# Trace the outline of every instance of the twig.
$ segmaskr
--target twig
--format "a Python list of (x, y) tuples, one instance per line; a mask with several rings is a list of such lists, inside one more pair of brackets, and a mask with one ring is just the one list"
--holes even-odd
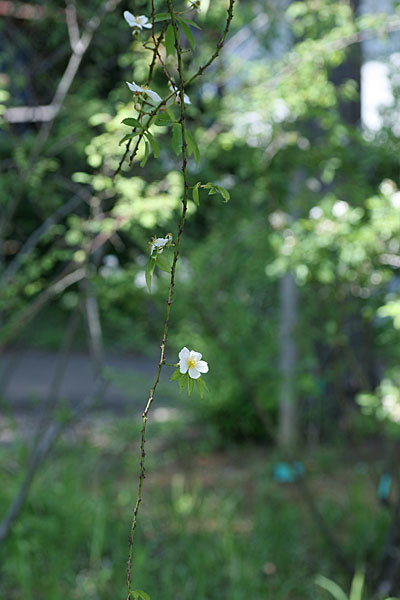
[(74, 52), (79, 42), (80, 35), (75, 2), (74, 0), (66, 0), (66, 19), (71, 48)]
[[(199, 68), (195, 74), (190, 77), (187, 81), (183, 83), (183, 88), (185, 88), (196, 80), (216, 59), (219, 55), (222, 48), (225, 42), (233, 16), (233, 8), (235, 0), (231, 0), (228, 9), (227, 8), (228, 15), (223, 33), (217, 45), (216, 50), (207, 62)], [(150, 126), (154, 117), (156, 116), (162, 107), (166, 105), (169, 100), (176, 95), (176, 91), (174, 91), (167, 95), (149, 114), (149, 118), (142, 131), (138, 137), (134, 149), (129, 158), (129, 166), (131, 166), (136, 155), (141, 141), (143, 139), (144, 133)], [(114, 180), (121, 170), (124, 162), (129, 152), (132, 140), (129, 140), (124, 153), (112, 178)], [(157, 55), (157, 50), (155, 50), (155, 55)]]
[(82, 287), (84, 292), (85, 310), (86, 319), (89, 336), (89, 341), (90, 351), (94, 365), (95, 372), (101, 373), (103, 366), (103, 353), (102, 330), (98, 302), (94, 287), (86, 276), (82, 283)]
[(54, 410), (59, 400), (61, 386), (63, 382), (70, 357), (70, 352), (81, 318), (81, 314), (82, 302), (74, 310), (71, 315), (64, 334), (55, 369), (50, 385), (49, 391), (41, 407), (38, 424), (36, 430), (35, 439), (37, 443), (46, 427), (51, 421), (54, 414)]
[(81, 195), (75, 195), (58, 209), (41, 224), (27, 239), (18, 253), (9, 264), (3, 273), (0, 278), (0, 283), (3, 285), (9, 281), (17, 272), (22, 264), (23, 258), (33, 250), (39, 242), (42, 237), (56, 224), (79, 206), (83, 199)]
[(41, 293), (32, 304), (28, 306), (22, 314), (18, 314), (16, 319), (7, 326), (3, 328), (2, 335), (0, 338), (0, 351), (5, 349), (7, 345), (40, 310), (54, 297), (62, 292), (67, 288), (85, 277), (86, 272), (84, 268), (75, 268), (77, 264), (71, 262), (53, 284)]
[[(158, 38), (155, 41), (155, 45), (153, 49), (153, 53), (152, 60), (150, 64), (148, 76), (145, 85), (149, 86), (152, 80), (154, 69), (158, 55), (158, 49), (163, 40), (165, 31), (165, 27), (164, 26)], [(125, 150), (121, 158), (117, 168), (112, 177), (113, 180), (115, 180), (116, 176), (120, 173), (126, 158), (129, 153), (132, 141), (132, 137), (127, 143), (125, 147)], [(135, 152), (136, 153), (139, 146), (139, 140), (136, 145)], [(142, 109), (139, 114), (139, 120), (143, 115)], [(152, 30), (154, 31), (154, 18), (153, 16)], [(142, 139), (142, 135), (140, 139)], [(143, 103), (142, 106), (143, 109)]]
[[(182, 137), (182, 145), (181, 154), (184, 185), (181, 214), (177, 233), (171, 270), (168, 296), (166, 302), (166, 313), (161, 345), (161, 352), (156, 375), (142, 418), (140, 450), (140, 467), (137, 497), (134, 507), (129, 539), (129, 550), (127, 570), (127, 600), (131, 600), (132, 586), (133, 556), (133, 544), (140, 504), (142, 500), (142, 494), (145, 475), (145, 457), (146, 429), (149, 413), (159, 381), (162, 369), (165, 363), (165, 358), (172, 301), (174, 292), (176, 268), (180, 249), (180, 245), (185, 223), (189, 190), (187, 168), (187, 150), (186, 137), (184, 92), (185, 86), (183, 69), (182, 52), (179, 42), (179, 32), (172, 0), (167, 0), (168, 9), (174, 31), (175, 47), (178, 63), (180, 106), (180, 122)], [(224, 32), (223, 41), (226, 37), (232, 17), (232, 11), (235, 0), (230, 0), (227, 22)], [(152, 112), (156, 113), (160, 107), (167, 102), (168, 97)], [(217, 54), (222, 46), (219, 42)]]
[[(373, 39), (381, 35), (395, 32), (400, 29), (400, 20), (397, 18), (393, 18), (384, 25), (377, 29), (372, 28), (364, 31), (359, 31), (344, 37), (329, 41), (321, 40), (318, 50), (320, 54), (328, 54), (335, 51), (343, 50), (352, 45)], [(297, 70), (302, 60), (302, 56), (298, 52), (294, 52), (289, 63), (285, 66), (265, 83), (265, 87), (270, 89), (276, 86), (285, 76), (289, 76)], [(317, 48), (314, 52), (317, 53)]]
[(51, 120), (44, 123), (39, 131), (37, 143), (35, 145), (30, 158), (30, 162), (34, 162), (40, 153), (49, 136), (51, 130), (55, 119), (59, 113), (64, 103), (67, 94), (73, 82), (82, 60), (92, 40), (94, 34), (100, 25), (103, 18), (106, 14), (112, 11), (120, 4), (121, 0), (109, 0), (100, 7), (97, 15), (93, 16), (87, 23), (82, 34), (72, 48), (72, 53), (67, 66), (54, 94), (51, 104), (55, 109), (53, 117)]
[[(69, 60), (66, 68), (59, 82), (50, 105), (47, 107), (51, 112), (50, 119), (42, 123), (41, 127), (29, 158), (28, 165), (22, 173), (22, 182), (28, 179), (34, 165), (40, 155), (45, 144), (50, 134), (53, 124), (63, 105), (66, 97), (77, 73), (82, 60), (92, 40), (93, 36), (105, 15), (116, 8), (120, 4), (121, 0), (109, 0), (104, 2), (97, 14), (88, 21), (81, 36), (75, 46)], [(9, 223), (17, 210), (22, 197), (20, 193), (13, 197), (12, 201), (8, 203), (0, 222), (0, 243), (3, 238)]]
[[(10, 342), (23, 328), (29, 321), (33, 319), (44, 306), (54, 297), (64, 291), (70, 286), (82, 280), (86, 274), (86, 269), (72, 260), (64, 269), (54, 282), (39, 295), (30, 305), (17, 315), (15, 319), (6, 327), (2, 329), (0, 337), (0, 353)], [(115, 219), (115, 227), (111, 230), (99, 233), (84, 249), (86, 256), (92, 255), (112, 237), (127, 221), (129, 217), (120, 216)]]
[(61, 420), (54, 422), (49, 426), (31, 455), (28, 467), (25, 476), (4, 517), (0, 524), (0, 545), (4, 542), (7, 537), (25, 502), (35, 476), (39, 468), (59, 437), (67, 427), (80, 418), (100, 400), (104, 397), (109, 383), (102, 377), (100, 377), (93, 392), (83, 401), (79, 407), (74, 410), (68, 420)]

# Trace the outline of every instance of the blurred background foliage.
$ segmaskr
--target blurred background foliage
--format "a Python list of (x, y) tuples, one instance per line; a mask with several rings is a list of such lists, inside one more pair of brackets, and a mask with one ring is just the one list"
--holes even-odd
[[(230, 205), (200, 190), (200, 208), (190, 201), (170, 337), (170, 361), (184, 344), (200, 350), (212, 366), (208, 377), (210, 395), (192, 405), (199, 419), (211, 427), (217, 444), (263, 440), (310, 444), (329, 440), (339, 442), (380, 435), (396, 445), (400, 430), (399, 359), (400, 299), (399, 52), (400, 15), (397, 2), (388, 2), (380, 9), (368, 2), (340, 0), (307, 0), (300, 2), (248, 0), (237, 4), (232, 32), (220, 58), (198, 83), (189, 89), (188, 124), (202, 154), (199, 163), (189, 161), (191, 183), (212, 181), (230, 190)], [(56, 348), (72, 312), (80, 305), (82, 278), (88, 280), (99, 305), (105, 348), (153, 356), (157, 353), (168, 280), (159, 270), (150, 296), (146, 288), (144, 272), (150, 238), (175, 230), (183, 182), (167, 127), (152, 127), (161, 150), (159, 161), (149, 160), (144, 168), (123, 166), (121, 174), (112, 180), (124, 149), (118, 143), (126, 131), (122, 119), (137, 114), (125, 81), (144, 82), (150, 54), (132, 34), (121, 17), (124, 10), (150, 15), (148, 1), (122, 2), (102, 19), (57, 113), (51, 117), (55, 91), (71, 55), (64, 4), (50, 0), (40, 3), (10, 3), (9, 14), (1, 2), (0, 125), (0, 282), (1, 348)], [(185, 51), (186, 72), (195, 72), (211, 53), (219, 37), (227, 2), (201, 0), (195, 52)], [(379, 112), (379, 126), (370, 126), (362, 100), (361, 74), (373, 41), (375, 58), (385, 65), (392, 98)], [(99, 1), (75, 2), (79, 28), (100, 11)], [(230, 548), (234, 578), (247, 568), (225, 529), (220, 542)], [(109, 534), (94, 529), (89, 563), (96, 566)], [(227, 502), (227, 515), (243, 509), (244, 498), (215, 498), (211, 495), (198, 510), (207, 514), (206, 502)], [(71, 598), (101, 597), (91, 585), (90, 565), (82, 575), (82, 586)], [(284, 576), (273, 595), (282, 598), (316, 597), (316, 590), (284, 590)], [(152, 86), (162, 97), (168, 91), (162, 70), (156, 70)], [(249, 597), (242, 586), (253, 577), (248, 573), (228, 594), (234, 598)], [(199, 598), (218, 596), (206, 583), (195, 591)], [(217, 593), (224, 589), (224, 575), (215, 565)], [(24, 584), (24, 598), (38, 598), (30, 582)], [(370, 522), (370, 508), (364, 506), (359, 528)], [(86, 348), (84, 335), (76, 334), (74, 349)], [(341, 520), (333, 505), (327, 511), (332, 524)], [(29, 109), (40, 106), (48, 116), (43, 121)], [(278, 530), (264, 532), (269, 544), (279, 538)], [(375, 522), (379, 540), (388, 519)], [(190, 499), (175, 510), (194, 511)], [(367, 558), (366, 544), (352, 556)], [(289, 531), (289, 520), (300, 518), (296, 511), (283, 520)], [(285, 406), (285, 396), (295, 399), (295, 409)], [(207, 554), (207, 533), (198, 545)], [(261, 598), (262, 587), (250, 590), (254, 598)], [(59, 598), (56, 583), (47, 598)], [(301, 559), (292, 555), (294, 568), (301, 569)], [(195, 590), (185, 590), (179, 598), (191, 598)], [(100, 570), (107, 589), (107, 565)], [(29, 569), (17, 576), (29, 582)], [(354, 491), (354, 504), (365, 493)]]

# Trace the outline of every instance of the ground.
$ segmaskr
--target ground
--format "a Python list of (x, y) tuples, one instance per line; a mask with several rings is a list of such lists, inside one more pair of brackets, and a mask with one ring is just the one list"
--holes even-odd
[[(313, 582), (317, 573), (331, 577), (346, 586), (348, 581), (303, 503), (295, 486), (276, 483), (273, 476), (274, 467), (281, 458), (266, 445), (224, 446), (209, 428), (196, 422), (185, 398), (174, 406), (156, 406), (149, 426), (147, 474), (134, 553), (134, 587), (145, 590), (153, 600), (273, 599), (292, 600), (326, 598)], [(0, 597), (9, 600), (104, 600), (124, 598), (125, 573), (130, 522), (137, 484), (140, 424), (138, 411), (131, 407), (121, 416), (112, 411), (93, 413), (68, 433), (48, 460), (36, 480), (22, 515), (6, 545), (0, 551), (3, 572), (0, 581)], [(306, 466), (307, 483), (316, 495), (318, 506), (343, 547), (350, 565), (359, 564), (381, 551), (389, 512), (376, 499), (376, 488), (382, 466), (376, 457), (371, 463), (368, 450), (334, 449), (320, 448), (317, 456), (311, 449), (300, 458)], [(17, 433), (26, 429), (26, 415), (20, 414), (15, 421), (2, 422), (2, 429), (8, 429), (8, 436), (1, 446), (0, 514), (4, 511), (18, 483), (19, 475), (27, 457), (27, 450)]]

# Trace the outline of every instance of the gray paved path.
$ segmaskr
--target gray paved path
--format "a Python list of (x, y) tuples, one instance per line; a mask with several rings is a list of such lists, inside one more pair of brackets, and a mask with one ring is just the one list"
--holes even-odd
[[(48, 397), (57, 366), (58, 354), (35, 350), (24, 350), (19, 352), (13, 351), (0, 356), (0, 391), (3, 401), (14, 408), (22, 410), (34, 410)], [(103, 406), (121, 411), (133, 407), (143, 407), (153, 380), (157, 366), (156, 361), (158, 357), (153, 361), (147, 358), (134, 355), (106, 355), (105, 364), (110, 371), (113, 383), (107, 392)], [(84, 354), (73, 353), (70, 356), (61, 387), (61, 398), (74, 404), (78, 403), (91, 392), (95, 380), (94, 371), (90, 357)], [(163, 393), (163, 388), (170, 374), (165, 373), (161, 383), (160, 404), (171, 404), (167, 393)]]

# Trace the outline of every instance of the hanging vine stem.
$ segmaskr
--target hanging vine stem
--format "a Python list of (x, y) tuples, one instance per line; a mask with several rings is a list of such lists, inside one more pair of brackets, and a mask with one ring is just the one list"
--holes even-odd
[[(159, 54), (159, 47), (163, 40), (165, 32), (165, 26), (162, 30), (157, 38), (155, 37), (154, 30), (154, 12), (152, 15), (153, 26), (152, 24), (152, 38), (154, 42), (154, 47), (152, 50), (153, 54), (151, 62), (149, 67), (149, 71), (146, 83), (147, 87), (151, 83), (153, 75), (154, 68)], [(123, 154), (116, 170), (112, 177), (113, 181), (120, 172), (124, 162), (126, 158), (129, 153), (132, 140), (131, 138), (127, 143)], [(143, 115), (142, 109), (139, 114), (140, 119)], [(135, 153), (137, 152), (138, 144)], [(143, 103), (142, 108), (143, 110)]]
[[(233, 18), (233, 8), (236, 0), (229, 0), (229, 6), (227, 10), (228, 15), (226, 21), (224, 30), (213, 54), (206, 63), (199, 68), (188, 80), (184, 82), (184, 88), (193, 83), (196, 79), (202, 75), (207, 68), (209, 68), (219, 55), (228, 34), (231, 22)], [(139, 148), (140, 143), (144, 136), (145, 131), (147, 131), (152, 123), (154, 117), (159, 113), (160, 109), (166, 105), (168, 101), (177, 94), (173, 91), (163, 99), (149, 114), (149, 118), (138, 137), (134, 148), (129, 159), (129, 166), (131, 166)], [(114, 180), (121, 170), (126, 158), (129, 153), (132, 139), (127, 142), (125, 151), (112, 178)], [(164, 29), (157, 40), (158, 44), (153, 50), (152, 68), (153, 70), (158, 53), (158, 49), (164, 35)], [(152, 77), (149, 77), (145, 85), (149, 85)]]
[[(137, 496), (133, 510), (133, 514), (129, 538), (129, 550), (127, 570), (127, 600), (132, 600), (133, 546), (140, 504), (141, 504), (144, 481), (146, 475), (145, 466), (145, 458), (146, 430), (149, 413), (159, 381), (162, 369), (166, 363), (165, 358), (172, 301), (174, 292), (176, 268), (180, 249), (180, 244), (186, 219), (189, 189), (187, 169), (187, 151), (184, 96), (185, 86), (191, 83), (205, 71), (218, 56), (225, 42), (233, 16), (233, 7), (236, 0), (229, 0), (228, 14), (224, 30), (215, 52), (207, 62), (185, 83), (184, 78), (182, 51), (179, 40), (179, 30), (173, 6), (173, 0), (167, 0), (168, 9), (174, 33), (174, 42), (178, 65), (180, 106), (180, 123), (182, 139), (181, 159), (184, 187), (181, 213), (175, 245), (170, 275), (170, 281), (166, 303), (166, 312), (161, 345), (161, 352), (155, 379), (148, 398), (142, 417), (140, 452), (140, 466)], [(143, 130), (147, 130), (160, 108), (166, 104), (168, 100), (176, 95), (176, 91), (172, 91), (149, 115), (149, 118)], [(152, 73), (160, 44), (164, 33), (157, 39), (159, 43), (155, 45), (151, 69)], [(144, 134), (143, 131), (139, 136), (130, 159), (131, 164)], [(114, 177), (119, 173), (129, 149), (127, 144), (127, 148), (119, 165)], [(154, 40), (154, 7), (152, 11), (153, 31)]]

